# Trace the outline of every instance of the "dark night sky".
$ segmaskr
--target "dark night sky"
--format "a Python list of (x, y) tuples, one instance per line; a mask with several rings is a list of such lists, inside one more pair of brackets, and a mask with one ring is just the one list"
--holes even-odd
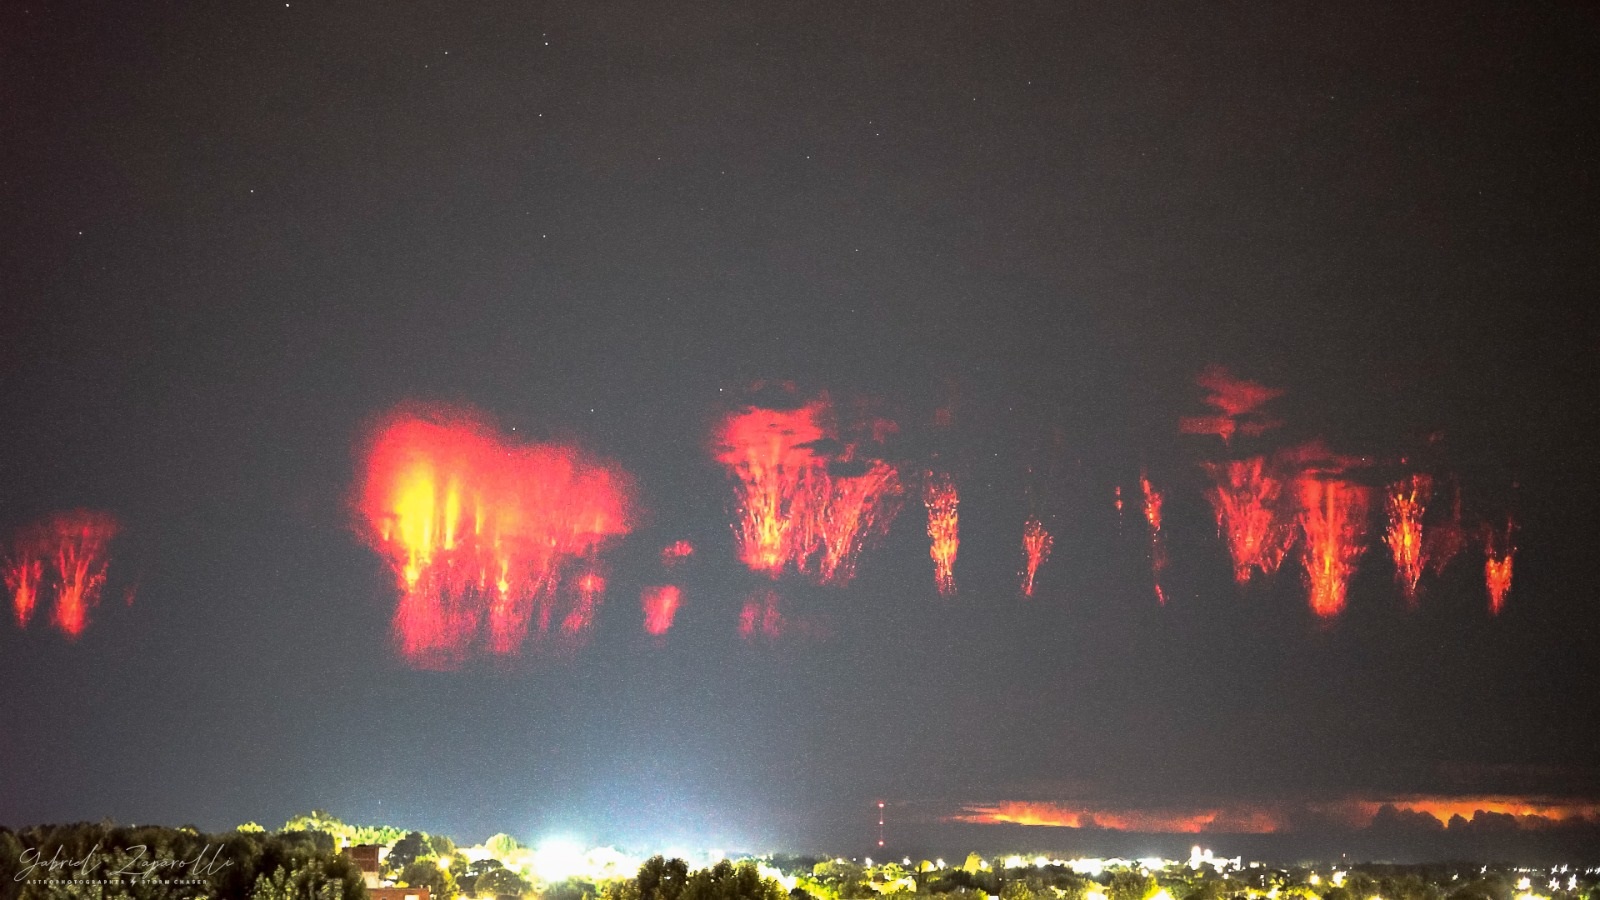
[[(2, 0), (0, 21), (0, 528), (80, 505), (120, 518), (107, 598), (75, 644), (40, 623), (0, 630), (0, 823), (87, 819), (273, 825), (306, 808), (479, 838), (495, 831), (664, 844), (865, 850), (875, 800), (887, 799), (908, 846), (977, 846), (997, 832), (936, 824), (965, 805), (1020, 799), (1116, 807), (1307, 803), (1356, 796), (1517, 793), (1600, 802), (1596, 436), (1600, 18), (1588, 4), (726, 4), (60, 3)], [(407, 398), (474, 405), (522, 433), (576, 440), (635, 473), (648, 518), (613, 554), (613, 588), (589, 646), (574, 658), (431, 674), (401, 667), (387, 643), (393, 581), (351, 529), (347, 503), (363, 424)], [(1199, 411), (1194, 374), (1214, 363), (1289, 391), (1277, 406), (1293, 433), (1382, 458), (1413, 450), (1434, 431), (1475, 512), (1520, 517), (1517, 579), (1505, 615), (1487, 617), (1476, 555), (1406, 613), (1379, 547), (1368, 551), (1344, 618), (1319, 627), (1290, 570), (1269, 587), (1235, 590), (1201, 495), (1205, 439), (1177, 435), (1177, 417)], [(832, 638), (752, 648), (733, 633), (739, 600), (758, 583), (732, 557), (726, 482), (705, 451), (709, 428), (747, 385), (763, 377), (881, 398), (908, 422), (959, 396), (952, 452), (964, 474), (961, 596), (936, 598), (914, 505), (847, 591), (780, 587), (835, 623)], [(1172, 481), (1173, 602), (1155, 607), (1134, 537), (1109, 506), (1145, 460)], [(699, 546), (679, 623), (661, 649), (638, 632), (638, 587), (663, 579), (654, 553), (680, 536)], [(1063, 530), (1037, 600), (1016, 599), (1016, 537), (1030, 465)], [(1015, 839), (1070, 849), (1083, 835), (1037, 829)]]

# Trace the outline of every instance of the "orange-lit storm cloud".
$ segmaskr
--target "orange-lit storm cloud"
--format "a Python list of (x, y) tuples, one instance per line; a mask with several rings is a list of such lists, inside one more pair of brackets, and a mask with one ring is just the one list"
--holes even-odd
[(1583, 824), (1600, 822), (1600, 803), (1584, 800), (1573, 800), (1534, 796), (1488, 795), (1454, 796), (1432, 795), (1405, 795), (1392, 797), (1362, 798), (1311, 805), (1314, 811), (1327, 815), (1353, 827), (1364, 827), (1371, 824), (1385, 806), (1403, 812), (1424, 813), (1446, 826), (1454, 816), (1469, 821), (1480, 813), (1512, 816), (1521, 828), (1540, 828), (1563, 824)]
[(1455, 817), (1469, 822), (1481, 814), (1510, 815), (1518, 828), (1535, 829), (1600, 823), (1600, 802), (1500, 795), (1447, 796), (1439, 795), (1406, 795), (1382, 797), (1361, 797), (1334, 801), (1284, 805), (1201, 805), (1190, 807), (1136, 808), (1035, 801), (1006, 801), (983, 805), (968, 805), (945, 821), (979, 824), (1000, 824), (1069, 828), (1088, 828), (1158, 834), (1267, 834), (1293, 830), (1297, 821), (1331, 821), (1350, 829), (1371, 827), (1386, 807), (1402, 812), (1427, 814), (1444, 827)]
[(1008, 801), (986, 806), (969, 806), (949, 820), (977, 824), (1009, 824), (1052, 827), (1089, 828), (1146, 833), (1192, 834), (1204, 832), (1250, 834), (1270, 833), (1283, 830), (1284, 822), (1272, 812), (1261, 808), (1134, 809), (1039, 802)]

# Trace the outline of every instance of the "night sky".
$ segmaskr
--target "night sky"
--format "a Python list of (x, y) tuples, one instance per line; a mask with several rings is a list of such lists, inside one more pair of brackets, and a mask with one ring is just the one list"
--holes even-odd
[[(950, 822), (1007, 801), (1108, 810), (1272, 809), (1276, 835), (1204, 835), (1219, 850), (1415, 855), (1469, 848), (1411, 821), (1354, 829), (1315, 810), (1408, 797), (1533, 797), (1547, 804), (1600, 804), (1600, 569), (1595, 544), (1600, 245), (1600, 16), (1590, 4), (1129, 4), (49, 3), (3, 0), (0, 35), (0, 530), (82, 507), (117, 517), (104, 596), (75, 642), (41, 616), (0, 625), (0, 824), (82, 820), (274, 826), (307, 809), (479, 839), (497, 831), (627, 844), (873, 853), (882, 799), (892, 852), (1026, 846), (1132, 853), (1186, 847), (1195, 836)], [(606, 552), (610, 585), (585, 647), (433, 672), (407, 667), (391, 643), (396, 580), (359, 532), (351, 501), (369, 429), (407, 401), (477, 408), (513, 439), (572, 443), (633, 473), (641, 512), (633, 532)], [(1328, 622), (1310, 614), (1293, 557), (1272, 580), (1237, 589), (1205, 497), (1203, 461), (1230, 453), (1217, 437), (1179, 434), (1179, 419), (1207, 412), (1194, 378), (1211, 365), (1282, 390), (1278, 444), (1313, 439), (1367, 461), (1372, 485), (1404, 456), (1458, 476), (1469, 522), (1516, 520), (1515, 583), (1500, 616), (1488, 615), (1479, 540), (1408, 609), (1394, 586), (1376, 509), (1345, 614)], [(934, 445), (962, 482), (959, 593), (937, 596), (916, 495), (846, 589), (751, 574), (735, 558), (731, 485), (709, 450), (712, 429), (760, 383), (788, 382), (803, 396), (870, 399), (902, 425), (901, 462), (916, 476)], [(1168, 604), (1155, 603), (1138, 510), (1115, 511), (1114, 489), (1136, 492), (1141, 465), (1167, 484)], [(765, 586), (828, 628), (777, 642), (740, 640), (739, 604)], [(1017, 596), (1020, 525), (1030, 508), (1047, 513), (1057, 542), (1031, 601)], [(669, 581), (682, 587), (685, 605), (663, 642), (640, 629), (639, 589)], [(682, 538), (696, 555), (669, 574), (657, 554)], [(1573, 841), (1569, 826), (1518, 839)]]

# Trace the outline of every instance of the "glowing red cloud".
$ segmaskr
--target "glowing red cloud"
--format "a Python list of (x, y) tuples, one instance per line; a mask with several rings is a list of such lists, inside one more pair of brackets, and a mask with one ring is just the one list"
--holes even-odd
[(1304, 476), (1298, 481), (1299, 521), (1303, 535), (1302, 558), (1311, 609), (1317, 615), (1324, 618), (1338, 615), (1345, 607), (1348, 582), (1364, 549), (1361, 542), (1365, 534), (1369, 492), (1365, 487), (1337, 479), (1324, 479), (1313, 474)]
[(55, 516), (49, 525), (53, 540), (53, 557), (57, 581), (57, 599), (53, 620), (54, 624), (70, 637), (76, 638), (86, 627), (88, 610), (98, 604), (109, 561), (106, 557), (107, 544), (120, 528), (109, 515), (81, 510)]
[(1394, 562), (1396, 578), (1408, 603), (1415, 604), (1419, 581), (1427, 559), (1423, 528), (1423, 520), (1427, 505), (1431, 498), (1432, 480), (1427, 474), (1415, 474), (1390, 486), (1385, 503), (1388, 525), (1384, 536)]
[(868, 542), (886, 532), (889, 523), (899, 511), (902, 490), (897, 469), (879, 459), (861, 465), (840, 464), (831, 467), (820, 483), (827, 486), (821, 503), (812, 506), (815, 514), (810, 523), (816, 534), (810, 544), (816, 550), (801, 557), (800, 566), (804, 571), (809, 559), (815, 555), (818, 579), (825, 583), (847, 583), (853, 578), (857, 561)]
[(785, 619), (780, 609), (780, 597), (775, 591), (769, 590), (753, 595), (746, 599), (740, 613), (739, 632), (742, 638), (749, 640), (760, 638), (775, 640), (783, 636), (786, 626)]
[(832, 629), (829, 619), (818, 615), (799, 615), (785, 609), (786, 601), (775, 589), (768, 588), (751, 593), (745, 600), (740, 610), (738, 628), (739, 636), (747, 642), (773, 644), (793, 639), (804, 640), (822, 640), (831, 637)]
[(682, 600), (681, 589), (674, 585), (659, 585), (645, 588), (640, 597), (644, 615), (644, 626), (646, 633), (658, 638), (665, 635), (671, 628)]
[[(606, 587), (606, 579), (593, 570), (580, 575), (570, 586), (570, 604), (560, 623), (560, 631), (569, 646), (576, 644), (588, 633), (593, 624), (596, 612)], [(541, 627), (541, 632), (547, 630), (548, 618), (544, 618), (545, 627)], [(545, 611), (551, 607), (546, 604)]]
[(1228, 417), (1238, 417), (1254, 412), (1266, 403), (1284, 394), (1282, 389), (1270, 388), (1254, 382), (1234, 377), (1225, 367), (1211, 365), (1196, 377), (1196, 383), (1207, 391), (1204, 402)]
[(1162, 512), (1164, 501), (1163, 495), (1153, 486), (1145, 472), (1141, 470), (1140, 481), (1143, 498), (1143, 511), (1149, 528), (1151, 544), (1151, 563), (1154, 591), (1160, 604), (1165, 605), (1166, 597), (1161, 584), (1162, 574), (1167, 565), (1165, 543), (1162, 532)]
[(672, 568), (691, 557), (694, 552), (694, 546), (687, 540), (678, 540), (662, 549), (661, 554), (661, 563), (668, 568)]
[(1021, 592), (1026, 597), (1033, 597), (1035, 581), (1039, 567), (1048, 560), (1054, 539), (1038, 518), (1031, 515), (1024, 524), (1022, 543), (1024, 558), (1024, 567), (1022, 573)]
[(1489, 610), (1491, 615), (1499, 615), (1504, 607), (1506, 598), (1511, 588), (1515, 547), (1512, 541), (1513, 524), (1509, 520), (1503, 534), (1490, 533), (1486, 543), (1485, 576), (1486, 587), (1489, 598)]
[(1219, 533), (1226, 541), (1233, 564), (1235, 581), (1240, 584), (1248, 582), (1254, 569), (1268, 575), (1277, 570), (1294, 539), (1293, 524), (1286, 520), (1281, 508), (1283, 480), (1262, 456), (1205, 465), (1215, 484), (1206, 494), (1215, 514)]
[(956, 485), (949, 473), (929, 471), (925, 479), (923, 501), (928, 513), (927, 533), (930, 540), (930, 556), (934, 563), (936, 584), (941, 595), (949, 596), (955, 593), (956, 587), (953, 571), (959, 548), (959, 524), (958, 513), (959, 497)]
[[(863, 458), (859, 446), (840, 441), (830, 401), (825, 396), (788, 410), (751, 406), (724, 418), (713, 439), (713, 457), (727, 469), (735, 484), (738, 505), (733, 529), (741, 561), (752, 570), (776, 578), (789, 568), (811, 575), (821, 583), (846, 584), (853, 578), (858, 558), (869, 543), (884, 533), (899, 509), (902, 490), (897, 469), (886, 461)], [(895, 432), (894, 423), (874, 417), (859, 429), (876, 440)]]
[(715, 458), (735, 476), (739, 489), (738, 518), (734, 530), (741, 560), (751, 569), (776, 578), (790, 562), (801, 554), (813, 496), (812, 481), (819, 476), (824, 463), (811, 449), (827, 435), (820, 421), (827, 405), (822, 401), (814, 401), (795, 410), (784, 410), (750, 407), (725, 419), (716, 437)]
[(1214, 415), (1187, 417), (1180, 420), (1180, 431), (1187, 434), (1213, 434), (1222, 438), (1224, 442), (1230, 442), (1236, 433), (1258, 436), (1280, 425), (1278, 420), (1265, 417), (1259, 413), (1260, 407), (1283, 394), (1283, 390), (1264, 386), (1258, 383), (1234, 377), (1224, 367), (1212, 366), (1203, 371), (1196, 379), (1197, 384), (1206, 390), (1205, 403), (1216, 411)]
[(87, 627), (89, 610), (98, 604), (109, 564), (107, 547), (120, 529), (116, 520), (107, 513), (85, 510), (56, 513), (19, 534), (6, 564), (5, 581), (12, 598), (14, 616), (19, 625), (25, 627), (47, 591), (53, 589), (55, 602), (50, 622), (71, 639), (76, 639)]
[(20, 546), (14, 550), (12, 558), (7, 560), (4, 579), (7, 589), (11, 593), (14, 615), (19, 627), (26, 627), (38, 602), (44, 568), (44, 564), (38, 549), (29, 542), (24, 546)]
[(362, 475), (356, 498), (361, 535), (393, 568), (401, 595), (393, 622), (399, 652), (410, 664), (424, 668), (450, 668), (460, 664), (475, 644), (499, 655), (517, 655), (530, 632), (578, 637), (590, 627), (605, 581), (592, 570), (562, 591), (563, 577), (574, 560), (591, 556), (631, 528), (631, 479), (616, 466), (592, 460), (575, 448), (553, 444), (513, 444), (503, 439), (476, 413), (461, 410), (409, 408), (386, 417), (373, 432), (362, 456)]

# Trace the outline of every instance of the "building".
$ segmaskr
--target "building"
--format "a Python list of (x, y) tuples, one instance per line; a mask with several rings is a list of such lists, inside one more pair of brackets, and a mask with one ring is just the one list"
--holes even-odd
[(380, 864), (383, 853), (382, 848), (375, 844), (353, 845), (343, 852), (362, 872), (363, 880), (371, 900), (430, 900), (429, 888), (424, 887), (398, 887), (382, 885)]

